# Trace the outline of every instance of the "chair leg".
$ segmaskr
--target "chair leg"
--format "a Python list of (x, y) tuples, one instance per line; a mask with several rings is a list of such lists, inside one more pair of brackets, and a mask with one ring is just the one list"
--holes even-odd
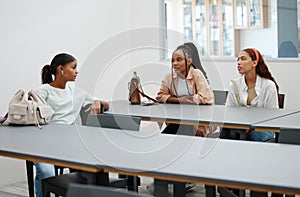
[(216, 186), (205, 185), (206, 197), (215, 197), (216, 195)]
[[(51, 197), (50, 193), (52, 192), (49, 192), (45, 185), (45, 184), (42, 183), (42, 196), (45, 197)], [(55, 197), (58, 197), (56, 194)]]
[(173, 182), (173, 189), (174, 197), (184, 197), (186, 192), (185, 191), (185, 183), (179, 182)]
[(250, 191), (250, 196), (253, 197), (268, 197), (268, 193), (266, 192), (260, 192), (254, 191)]
[(127, 186), (128, 190), (139, 192), (138, 191), (138, 186), (140, 185), (139, 182), (139, 177), (135, 176), (127, 176), (128, 182), (128, 188)]
[(54, 165), (56, 166), (54, 166), (55, 170), (55, 175), (58, 176), (56, 175), (61, 175), (65, 172), (62, 171), (64, 171), (64, 167)]
[(34, 197), (34, 179), (33, 166), (33, 162), (31, 161), (27, 161), (26, 159), (26, 163), (27, 177), (28, 187), (29, 197)]
[(160, 180), (158, 179), (154, 179), (154, 196), (166, 196), (170, 195), (168, 193), (168, 185), (169, 181)]

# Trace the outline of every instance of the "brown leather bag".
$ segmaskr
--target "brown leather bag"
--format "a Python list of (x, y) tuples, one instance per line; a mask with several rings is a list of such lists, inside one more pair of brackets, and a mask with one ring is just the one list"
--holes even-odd
[(131, 104), (139, 104), (141, 103), (141, 99), (139, 89), (139, 80), (136, 78), (132, 78), (129, 84), (129, 100)]
[(150, 102), (150, 100), (154, 102), (158, 102), (158, 101), (145, 94), (142, 89), (142, 86), (141, 86), (139, 77), (132, 77), (131, 81), (128, 83), (129, 95), (129, 100), (131, 104), (141, 104), (141, 94), (144, 98), (145, 96)]

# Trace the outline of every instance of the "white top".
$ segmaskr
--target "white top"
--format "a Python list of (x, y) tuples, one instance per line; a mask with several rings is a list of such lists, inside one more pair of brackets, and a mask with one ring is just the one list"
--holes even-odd
[(80, 120), (79, 114), (82, 107), (89, 103), (92, 103), (96, 98), (79, 88), (74, 86), (74, 83), (67, 83), (65, 89), (55, 88), (48, 84), (43, 84), (35, 91), (50, 105), (54, 112), (50, 122), (53, 122), (67, 124), (73, 124)]
[(188, 87), (187, 83), (185, 79), (180, 79), (182, 78), (178, 77), (178, 81), (177, 94), (178, 94), (177, 96), (179, 97), (189, 95)]
[[(255, 87), (255, 91), (257, 95), (251, 102), (251, 107), (255, 107), (274, 108), (278, 108), (278, 95), (275, 84), (274, 82), (268, 79), (260, 77), (258, 74), (257, 77)], [(246, 106), (247, 105), (247, 101), (248, 95), (247, 90), (248, 88), (246, 84), (244, 75), (234, 80), (238, 87), (238, 91), (242, 105)], [(236, 98), (234, 89), (232, 81), (230, 84), (229, 91), (226, 103), (226, 105), (231, 106), (238, 106), (238, 102)]]

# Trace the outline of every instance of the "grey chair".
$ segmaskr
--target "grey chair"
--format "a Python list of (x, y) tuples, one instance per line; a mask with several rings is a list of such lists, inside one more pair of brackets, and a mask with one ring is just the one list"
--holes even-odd
[(115, 188), (100, 186), (91, 185), (71, 184), (69, 187), (66, 197), (83, 197), (81, 196), (90, 197), (97, 197), (101, 196), (110, 197), (147, 197), (150, 195), (144, 195), (129, 191), (117, 190)]
[(128, 115), (108, 114), (104, 113), (102, 114), (96, 114), (98, 115), (92, 114), (88, 114), (85, 126), (101, 127), (106, 128), (122, 129), (126, 130), (139, 131), (141, 119), (142, 118)]
[(278, 143), (292, 144), (299, 145), (300, 145), (300, 129), (286, 128), (281, 128), (280, 131), (279, 140), (278, 138)]
[[(279, 108), (283, 109), (284, 107), (285, 94), (279, 94)], [(275, 136), (276, 137), (272, 140), (277, 143), (279, 138), (280, 133), (277, 133), (276, 131)], [(269, 140), (268, 142), (270, 142)]]
[(224, 90), (213, 90), (215, 102), (216, 105), (225, 105), (228, 93), (228, 91)]

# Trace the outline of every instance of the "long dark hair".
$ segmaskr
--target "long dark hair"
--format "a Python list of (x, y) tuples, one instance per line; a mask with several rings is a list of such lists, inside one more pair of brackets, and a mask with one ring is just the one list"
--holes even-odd
[(279, 87), (277, 83), (268, 68), (268, 67), (265, 62), (262, 55), (261, 54), (257, 49), (251, 48), (247, 48), (242, 51), (244, 51), (248, 53), (252, 60), (256, 60), (257, 61), (256, 72), (260, 77), (268, 79), (274, 82), (277, 90), (278, 98), (278, 103), (280, 103), (279, 91)]
[(208, 77), (206, 72), (203, 67), (200, 60), (199, 53), (197, 47), (191, 42), (187, 42), (189, 43), (184, 43), (184, 44), (177, 47), (177, 49), (185, 49), (188, 56), (192, 58), (192, 65), (195, 69), (199, 69), (203, 74), (209, 84), (209, 82)]
[[(192, 63), (190, 64), (194, 67), (192, 68), (198, 69), (202, 72), (208, 83), (208, 79), (206, 73), (203, 68), (201, 64), (197, 48), (196, 47), (193, 43), (186, 43), (184, 44), (179, 46), (175, 49), (173, 53), (174, 53), (179, 50), (181, 50), (183, 53), (185, 60), (186, 71), (186, 75), (188, 75), (189, 70), (190, 66), (189, 68), (190, 65), (187, 64), (187, 58), (191, 58), (192, 59)], [(178, 95), (174, 81), (173, 76), (173, 67), (171, 70), (172, 79), (172, 83), (177, 97), (178, 97)], [(188, 85), (186, 81), (185, 82), (187, 87), (188, 93), (191, 97), (192, 94), (190, 93)]]
[(57, 54), (52, 60), (50, 65), (47, 65), (43, 66), (41, 73), (41, 76), (42, 84), (48, 84), (52, 82), (53, 80), (52, 75), (54, 75), (55, 76), (57, 71), (57, 67), (61, 65), (63, 66), (67, 64), (76, 60), (73, 56), (65, 53), (60, 53), (62, 54)]

